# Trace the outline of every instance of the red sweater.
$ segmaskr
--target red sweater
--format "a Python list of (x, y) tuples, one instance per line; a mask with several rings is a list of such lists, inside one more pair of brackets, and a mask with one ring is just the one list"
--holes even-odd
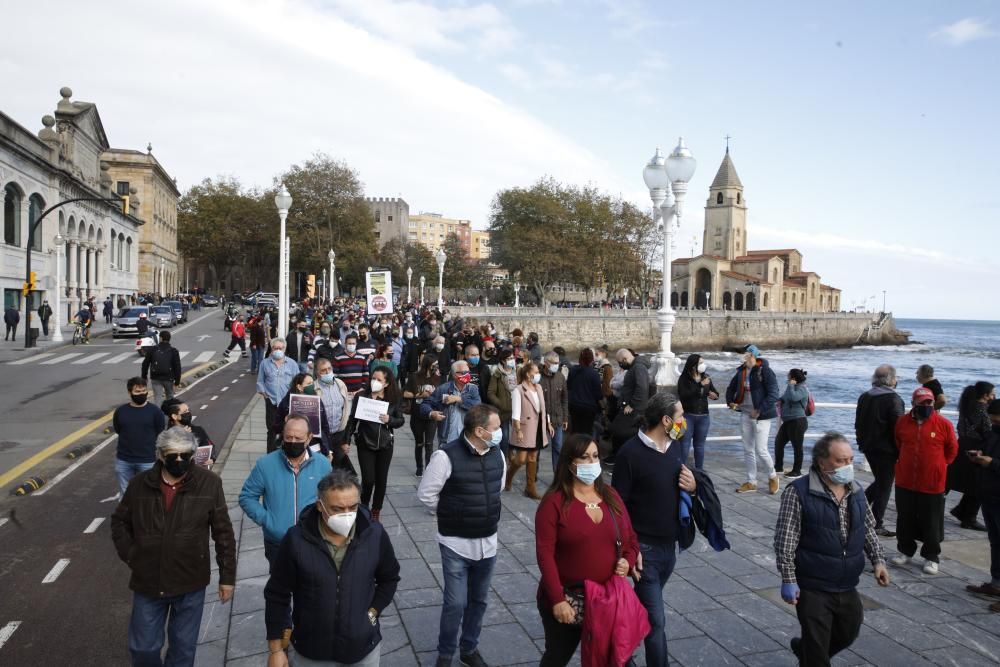
[(958, 452), (958, 442), (954, 427), (948, 419), (935, 412), (920, 425), (911, 413), (898, 417), (895, 428), (895, 439), (899, 454), (895, 470), (895, 484), (904, 489), (927, 494), (941, 494), (945, 492), (948, 465), (955, 459)]
[[(564, 587), (580, 584), (586, 579), (603, 585), (613, 575), (616, 562), (615, 525), (609, 514), (611, 509), (602, 502), (603, 517), (601, 524), (595, 524), (586, 511), (584, 503), (574, 498), (564, 512), (562, 506), (564, 497), (561, 491), (546, 495), (538, 507), (535, 520), (536, 556), (540, 571), (539, 595), (545, 599), (550, 608), (564, 599)], [(638, 541), (623, 503), (615, 490), (608, 486), (623, 509), (624, 515), (615, 515), (622, 539), (622, 555), (632, 568), (639, 550)]]

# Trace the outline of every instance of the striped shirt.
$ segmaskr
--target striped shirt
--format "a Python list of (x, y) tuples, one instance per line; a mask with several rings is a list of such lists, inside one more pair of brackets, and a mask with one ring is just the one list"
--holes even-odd
[(344, 382), (349, 393), (354, 393), (364, 388), (367, 384), (369, 375), (368, 368), (368, 364), (366, 358), (360, 354), (355, 354), (353, 357), (346, 354), (342, 354), (335, 357), (333, 361), (333, 371), (337, 378)]

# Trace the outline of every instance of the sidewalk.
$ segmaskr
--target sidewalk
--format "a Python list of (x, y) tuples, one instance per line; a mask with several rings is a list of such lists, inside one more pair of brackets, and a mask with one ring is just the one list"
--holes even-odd
[[(793, 608), (781, 601), (771, 542), (779, 497), (764, 493), (736, 495), (733, 491), (744, 479), (742, 457), (710, 451), (706, 462), (724, 506), (726, 529), (733, 550), (715, 554), (700, 536), (691, 550), (682, 553), (663, 594), (668, 606), (668, 635), (672, 663), (683, 667), (732, 665), (769, 666), (796, 665), (787, 643), (799, 632)], [(880, 589), (866, 570), (859, 587), (865, 603), (865, 624), (856, 643), (832, 662), (837, 666), (997, 665), (1000, 661), (1000, 615), (988, 612), (989, 601), (964, 592), (965, 584), (988, 581), (989, 549), (985, 534), (963, 530), (947, 515), (940, 575), (927, 577), (917, 568), (890, 568), (893, 584)], [(407, 426), (396, 431), (396, 448), (382, 520), (392, 539), (402, 576), (395, 599), (382, 618), (382, 666), (434, 665), (441, 599), (441, 570), (434, 518), (416, 501), (412, 437)], [(220, 469), (239, 544), (239, 560), (235, 598), (229, 605), (219, 605), (215, 580), (209, 587), (197, 658), (197, 666), (257, 667), (267, 665), (262, 591), (267, 579), (261, 530), (241, 514), (237, 501), (239, 491), (256, 458), (265, 451), (264, 405), (255, 397)], [(506, 493), (499, 531), (500, 547), (479, 650), (490, 666), (537, 665), (545, 642), (534, 599), (537, 585), (533, 524), (536, 503), (522, 496), (523, 474), (513, 493)], [(547, 450), (541, 472), (544, 488), (552, 478)], [(888, 557), (896, 554), (894, 540), (883, 540)], [(871, 475), (858, 473), (859, 481), (866, 486)], [(889, 525), (895, 525), (895, 512), (890, 508)], [(644, 664), (640, 648), (637, 663)]]
[[(67, 324), (62, 327), (63, 341), (57, 342), (52, 340), (56, 321), (54, 317), (50, 321), (49, 336), (43, 335), (37, 314), (32, 315), (32, 328), (39, 328), (39, 336), (36, 342), (36, 346), (28, 349), (24, 349), (24, 337), (26, 333), (23, 318), (17, 329), (17, 341), (0, 341), (0, 363), (25, 359), (31, 356), (45, 352), (50, 352), (57, 348), (64, 346), (72, 346), (72, 341), (75, 325)], [(103, 333), (110, 337), (111, 325), (105, 324), (103, 316), (99, 316), (92, 326), (91, 331), (91, 340)]]

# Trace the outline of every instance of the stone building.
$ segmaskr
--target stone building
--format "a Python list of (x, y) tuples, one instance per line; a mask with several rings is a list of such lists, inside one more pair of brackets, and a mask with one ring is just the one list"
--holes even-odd
[(487, 230), (474, 230), (471, 232), (470, 255), (469, 253), (470, 262), (476, 263), (490, 260), (490, 232)]
[(151, 144), (145, 152), (123, 149), (110, 149), (103, 154), (102, 158), (110, 167), (109, 172), (113, 180), (116, 193), (120, 195), (128, 194), (131, 188), (136, 190), (141, 204), (138, 216), (147, 223), (140, 230), (138, 256), (138, 290), (143, 293), (151, 293), (165, 296), (176, 293), (180, 288), (180, 278), (177, 245), (177, 208), (180, 194), (175, 182), (153, 155)]
[(72, 90), (63, 87), (55, 113), (42, 118), (43, 128), (35, 135), (0, 111), (0, 184), (4, 194), (2, 259), (0, 281), (5, 306), (14, 306), (23, 311), (22, 290), (30, 225), (50, 206), (73, 199), (109, 199), (113, 201), (74, 201), (43, 217), (32, 242), (31, 267), (36, 274), (36, 291), (30, 295), (33, 309), (45, 298), (54, 306), (57, 283), (62, 291), (61, 320), (78, 310), (82, 301), (93, 295), (99, 302), (106, 297), (133, 296), (138, 289), (138, 244), (143, 221), (139, 218), (141, 197), (132, 195), (128, 214), (123, 213), (121, 200), (114, 192), (108, 165), (101, 159), (110, 145), (95, 104), (71, 100)]
[(397, 238), (405, 244), (412, 241), (410, 231), (411, 226), (409, 212), (409, 204), (401, 198), (373, 197), (366, 197), (365, 199), (375, 223), (375, 234), (380, 248), (393, 238)]
[(674, 308), (695, 309), (807, 312), (836, 312), (840, 310), (840, 290), (822, 283), (818, 273), (803, 270), (803, 254), (796, 249), (750, 249), (747, 231), (747, 203), (743, 188), (728, 150), (710, 187), (705, 213), (702, 254), (696, 257), (672, 259), (671, 303)]
[(413, 243), (418, 242), (434, 253), (442, 246), (449, 235), (455, 234), (467, 257), (471, 258), (472, 250), (472, 233), (471, 222), (467, 220), (449, 218), (437, 213), (422, 212), (417, 215), (410, 216), (409, 242)]

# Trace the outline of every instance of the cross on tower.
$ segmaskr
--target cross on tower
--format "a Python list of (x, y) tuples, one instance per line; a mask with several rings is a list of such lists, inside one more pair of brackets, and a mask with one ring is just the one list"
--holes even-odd
[(730, 153), (729, 152), (729, 142), (732, 137), (731, 136), (727, 134), (725, 137), (726, 143), (726, 154)]

